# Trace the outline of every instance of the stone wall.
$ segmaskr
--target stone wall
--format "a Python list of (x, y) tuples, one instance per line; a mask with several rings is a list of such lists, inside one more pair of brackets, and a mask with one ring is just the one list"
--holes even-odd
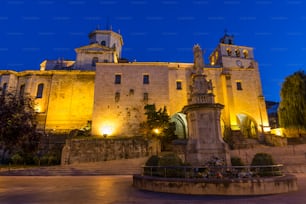
[(287, 139), (286, 137), (282, 137), (271, 134), (265, 134), (265, 142), (270, 145), (277, 146), (287, 146), (288, 142), (287, 143)]
[(66, 143), (62, 151), (62, 157), (61, 162), (63, 165), (68, 164), (94, 162), (113, 160), (126, 159), (145, 157), (157, 154), (160, 152), (160, 144), (158, 140), (148, 140), (141, 138), (110, 139), (100, 138), (102, 139), (78, 139), (66, 140)]
[(168, 178), (153, 177), (149, 176), (133, 175), (133, 186), (139, 189), (157, 192), (174, 193), (178, 194), (199, 195), (226, 195), (230, 196), (237, 195), (265, 195), (274, 194), (285, 193), (298, 190), (297, 182), (297, 178), (293, 175), (287, 175), (278, 177), (274, 177), (253, 179), (232, 179), (224, 180), (190, 179)]
[(253, 148), (247, 149), (243, 149), (231, 150), (230, 153), (231, 157), (240, 157), (244, 163), (245, 164), (247, 165), (251, 164), (253, 158), (256, 153), (266, 153), (272, 155), (273, 158), (276, 163), (280, 164), (289, 165), (302, 164), (306, 164), (306, 144), (302, 144), (300, 145), (290, 145), (282, 147), (276, 147), (264, 146)]

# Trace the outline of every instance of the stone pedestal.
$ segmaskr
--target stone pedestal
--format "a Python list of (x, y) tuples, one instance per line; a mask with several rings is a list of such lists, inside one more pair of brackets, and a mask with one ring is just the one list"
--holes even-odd
[(211, 103), (213, 104), (193, 104), (185, 106), (183, 110), (187, 115), (187, 117), (189, 136), (187, 146), (187, 151), (186, 158), (187, 162), (193, 165), (203, 165), (214, 157), (224, 160), (226, 166), (231, 166), (229, 151), (227, 144), (223, 140), (221, 135), (220, 118), (221, 111), (224, 106), (220, 104)]

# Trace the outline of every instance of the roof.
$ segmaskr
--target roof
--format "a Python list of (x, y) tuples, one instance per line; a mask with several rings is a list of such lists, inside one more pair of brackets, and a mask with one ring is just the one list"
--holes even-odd
[(75, 49), (76, 52), (87, 52), (91, 53), (90, 52), (94, 53), (107, 52), (113, 52), (114, 50), (115, 49), (111, 48), (101, 45), (97, 43), (94, 43), (92, 44), (80, 47)]

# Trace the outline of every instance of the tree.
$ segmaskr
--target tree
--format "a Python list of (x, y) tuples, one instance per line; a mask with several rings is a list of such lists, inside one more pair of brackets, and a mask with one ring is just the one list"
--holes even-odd
[(18, 154), (25, 159), (37, 151), (38, 144), (40, 139), (40, 134), (36, 130), (36, 114), (34, 108), (34, 101), (28, 96), (18, 96), (12, 93), (5, 93), (3, 92), (0, 96), (0, 142), (2, 146), (2, 162), (3, 162), (7, 153), (11, 155)]
[(166, 107), (162, 108), (160, 108), (157, 112), (155, 104), (148, 104), (144, 107), (145, 111), (145, 115), (147, 116), (147, 121), (141, 124), (141, 128), (144, 134), (144, 135), (149, 136), (149, 137), (154, 136), (158, 137), (161, 141), (163, 146), (168, 143), (177, 138), (174, 132), (175, 130), (175, 124), (170, 122), (170, 118), (167, 112), (167, 111)]
[(300, 130), (306, 129), (306, 76), (304, 71), (297, 71), (292, 75), (288, 76), (282, 86), (281, 93), (281, 100), (278, 111), (280, 126), (286, 128), (290, 128)]

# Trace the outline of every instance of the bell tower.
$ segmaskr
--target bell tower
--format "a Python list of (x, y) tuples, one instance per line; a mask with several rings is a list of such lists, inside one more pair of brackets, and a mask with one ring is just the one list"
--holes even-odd
[(121, 35), (111, 30), (95, 30), (88, 34), (90, 44), (92, 44), (96, 43), (109, 48), (114, 49), (119, 60), (120, 57), (121, 59), (121, 53), (123, 44), (123, 40)]
[(97, 63), (117, 63), (120, 61), (123, 43), (122, 35), (111, 30), (94, 30), (88, 34), (89, 40), (89, 44), (75, 49), (77, 55), (75, 64), (74, 69), (87, 70), (96, 70)]

